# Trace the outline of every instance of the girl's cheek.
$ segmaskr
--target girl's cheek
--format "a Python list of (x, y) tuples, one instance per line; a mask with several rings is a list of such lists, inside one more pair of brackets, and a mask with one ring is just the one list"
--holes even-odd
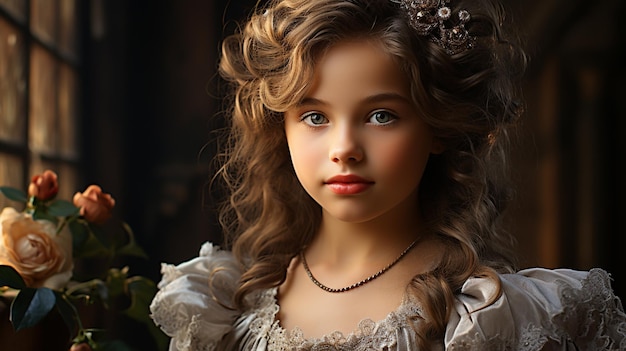
[(321, 156), (322, 148), (311, 139), (304, 136), (302, 137), (291, 138), (289, 141), (289, 146), (292, 163), (294, 166), (299, 177), (304, 172), (310, 172), (311, 168), (317, 165), (318, 161)]
[(388, 140), (377, 148), (371, 149), (374, 154), (370, 153), (369, 158), (370, 162), (376, 162), (375, 168), (382, 171), (390, 177), (399, 181), (405, 182), (406, 181), (411, 182), (417, 178), (421, 178), (426, 164), (429, 158), (431, 146), (429, 140), (420, 138), (416, 134), (411, 137), (400, 137), (393, 140)]

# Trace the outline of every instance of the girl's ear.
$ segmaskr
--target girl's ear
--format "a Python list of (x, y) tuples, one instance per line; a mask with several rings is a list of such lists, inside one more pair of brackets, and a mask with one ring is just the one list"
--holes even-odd
[(434, 139), (433, 140), (431, 146), (431, 151), (430, 149), (431, 154), (440, 154), (444, 152), (445, 151), (445, 147), (440, 139), (436, 138)]

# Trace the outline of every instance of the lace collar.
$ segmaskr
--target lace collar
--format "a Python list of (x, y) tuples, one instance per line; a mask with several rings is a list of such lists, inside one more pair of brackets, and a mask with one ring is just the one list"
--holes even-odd
[(411, 328), (410, 323), (421, 315), (421, 309), (417, 304), (406, 299), (396, 310), (388, 314), (386, 318), (377, 322), (370, 319), (364, 319), (358, 325), (356, 330), (347, 335), (338, 331), (328, 334), (321, 338), (305, 338), (303, 333), (298, 327), (290, 332), (284, 329), (276, 318), (279, 308), (277, 300), (277, 288), (262, 291), (259, 297), (257, 307), (252, 313), (256, 315), (251, 321), (249, 332), (256, 338), (262, 338), (267, 340), (267, 351), (292, 350), (324, 350), (329, 349), (341, 351), (354, 350), (384, 349), (389, 348), (397, 343), (397, 335), (400, 330)]

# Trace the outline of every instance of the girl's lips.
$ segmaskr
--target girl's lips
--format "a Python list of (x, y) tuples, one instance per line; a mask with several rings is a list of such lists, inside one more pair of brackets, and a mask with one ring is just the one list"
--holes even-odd
[(368, 189), (373, 183), (327, 183), (328, 188), (333, 192), (340, 195), (354, 195), (362, 192)]
[(326, 181), (325, 185), (333, 192), (340, 195), (354, 195), (362, 192), (366, 190), (374, 184), (374, 182), (358, 176), (354, 175), (339, 175), (331, 178)]

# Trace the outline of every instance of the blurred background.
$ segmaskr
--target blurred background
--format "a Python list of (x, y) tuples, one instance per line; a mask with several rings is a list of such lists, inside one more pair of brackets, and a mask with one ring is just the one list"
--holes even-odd
[[(196, 256), (203, 241), (221, 241), (215, 216), (210, 163), (215, 153), (215, 131), (222, 126), (219, 113), (223, 109), (216, 72), (220, 41), (254, 6), (255, 0), (168, 0), (0, 0), (0, 184), (26, 189), (31, 176), (49, 168), (57, 171), (61, 184), (59, 197), (66, 199), (94, 182), (117, 199), (116, 216), (127, 221), (151, 259), (121, 262), (130, 265), (132, 273), (160, 280), (160, 262), (178, 263)], [(520, 26), (531, 60), (524, 87), (528, 108), (516, 136), (511, 164), (518, 191), (505, 217), (509, 230), (517, 236), (521, 268), (535, 266), (586, 269), (600, 267), (612, 272), (616, 294), (626, 298), (625, 231), (622, 221), (626, 216), (625, 154), (626, 148), (626, 68), (626, 28), (623, 24), (626, 2), (618, 0), (504, 0), (516, 25)], [(63, 326), (13, 333), (9, 325), (0, 327), (0, 345), (20, 345), (16, 350), (63, 350)], [(156, 349), (143, 327), (121, 318), (111, 319), (95, 316), (92, 323), (109, 328), (136, 350)], [(0, 306), (0, 317), (6, 319), (7, 309)], [(50, 340), (60, 340), (60, 348), (53, 347)], [(11, 204), (1, 197), (0, 208)]]

